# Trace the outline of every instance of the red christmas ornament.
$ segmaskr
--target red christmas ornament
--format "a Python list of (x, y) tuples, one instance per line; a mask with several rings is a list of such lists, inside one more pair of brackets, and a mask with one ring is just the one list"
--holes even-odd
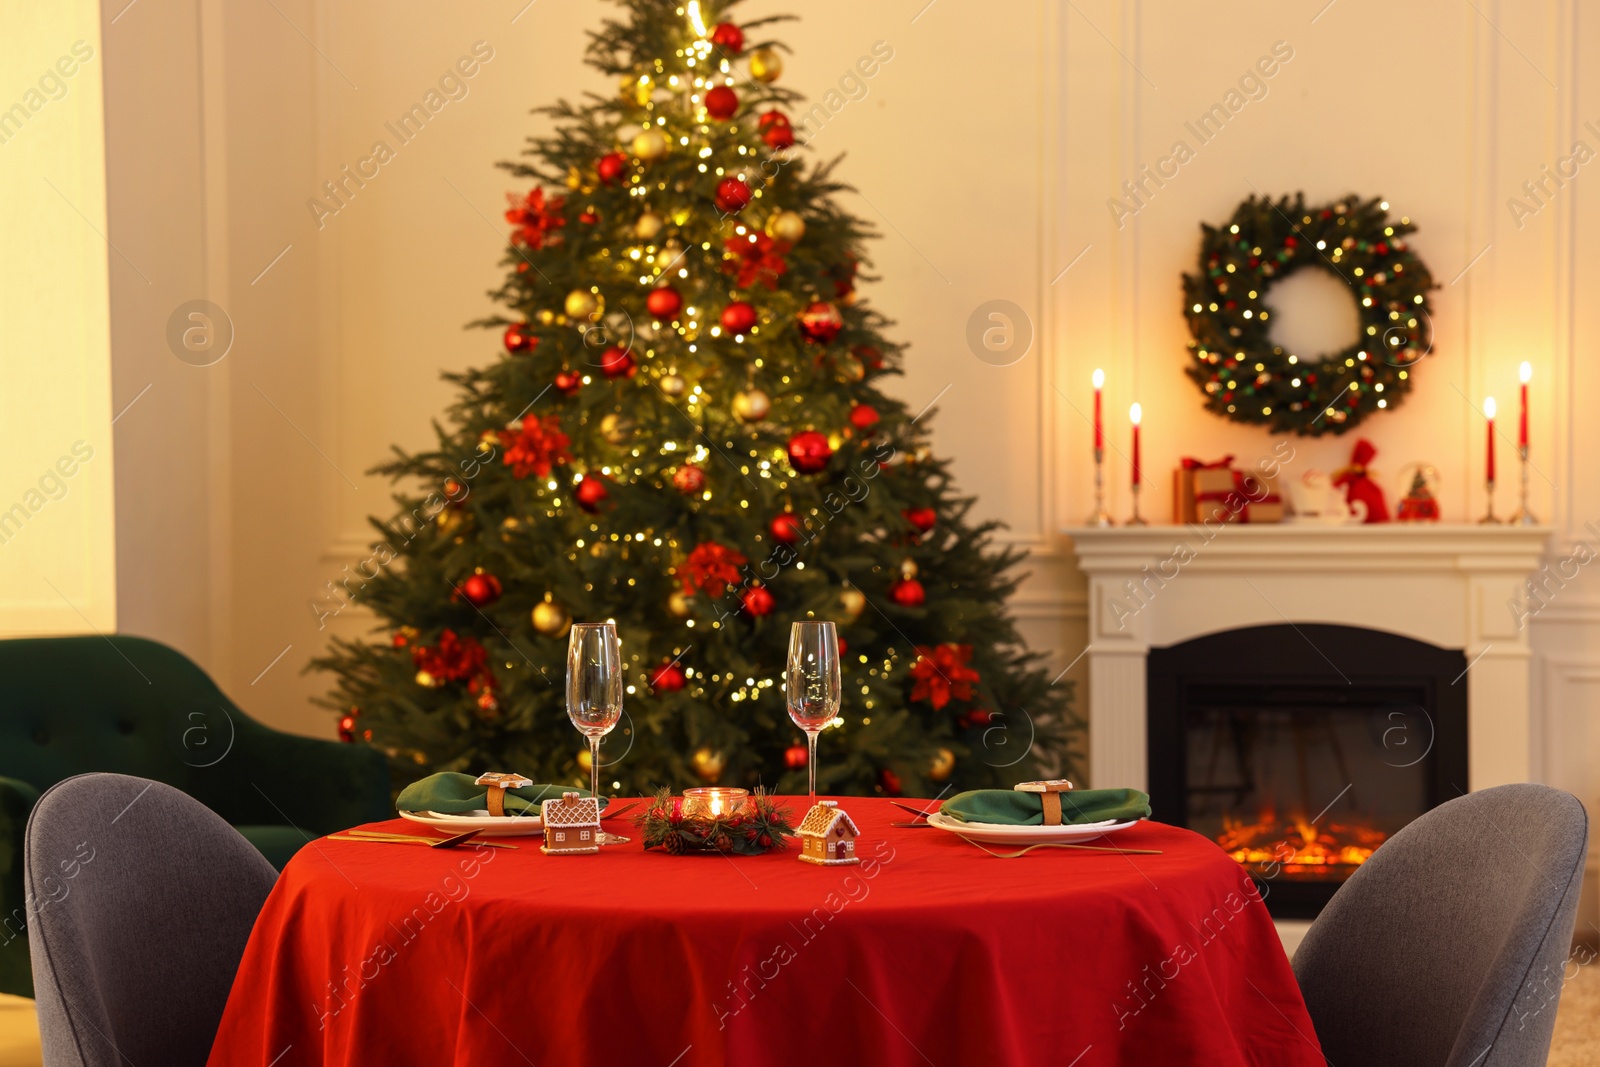
[(652, 688), (656, 693), (680, 691), (686, 686), (686, 674), (676, 661), (664, 663), (652, 676), (650, 682)]
[(661, 286), (651, 291), (647, 298), (647, 308), (653, 317), (661, 321), (669, 321), (679, 312), (683, 305), (682, 295), (672, 286)]
[(736, 177), (726, 177), (716, 186), (715, 203), (718, 209), (727, 214), (737, 213), (749, 204), (753, 198), (753, 192), (745, 182)]
[(692, 495), (700, 493), (705, 485), (705, 474), (702, 468), (692, 464), (686, 464), (675, 471), (672, 478), (672, 483), (677, 490), (686, 495)]
[(637, 369), (636, 363), (630, 353), (622, 348), (613, 346), (604, 350), (600, 358), (600, 365), (603, 374), (610, 379), (633, 377)]
[(890, 588), (890, 596), (893, 601), (901, 606), (914, 607), (922, 606), (925, 602), (926, 596), (924, 587), (916, 578), (899, 580)]
[(849, 647), (847, 642), (842, 636), (837, 639), (839, 655), (842, 659), (847, 652)]
[(601, 157), (597, 164), (597, 174), (601, 182), (608, 184), (616, 183), (624, 176), (627, 166), (627, 156), (620, 152), (613, 152)]
[(744, 50), (744, 35), (741, 29), (732, 23), (722, 22), (714, 26), (709, 36), (710, 42), (716, 47), (732, 56), (738, 56)]
[(800, 743), (786, 748), (784, 756), (785, 766), (790, 769), (802, 769), (806, 767), (808, 760), (808, 747)]
[(918, 659), (909, 672), (914, 682), (910, 696), (913, 701), (926, 700), (937, 710), (943, 709), (952, 699), (971, 700), (974, 693), (972, 683), (980, 680), (979, 673), (968, 666), (973, 650), (972, 646), (946, 643), (935, 647), (917, 646)]
[(356, 735), (356, 720), (360, 713), (358, 708), (352, 707), (351, 711), (340, 718), (338, 722), (338, 739), (345, 743), (354, 743)]
[(583, 382), (581, 375), (570, 370), (562, 370), (554, 377), (554, 385), (562, 393), (569, 396), (574, 394), (582, 388)]
[(758, 129), (765, 130), (775, 125), (790, 126), (790, 120), (786, 114), (776, 109), (772, 109), (763, 113), (758, 120)]
[(808, 306), (799, 316), (799, 329), (808, 342), (828, 344), (836, 338), (843, 326), (842, 316), (834, 305), (828, 302), (818, 301)]
[(587, 209), (579, 214), (578, 219), (581, 223), (588, 225), (595, 225), (599, 220), (599, 215), (593, 209)]
[(503, 462), (510, 467), (514, 478), (523, 479), (531, 474), (541, 478), (547, 477), (554, 465), (570, 462), (571, 456), (567, 449), (571, 439), (561, 430), (558, 416), (550, 415), (542, 418), (526, 417), (517, 430), (499, 431), (499, 440), (504, 450)]
[(791, 247), (786, 243), (777, 241), (763, 232), (750, 232), (724, 240), (725, 256), (722, 266), (723, 272), (735, 275), (737, 288), (748, 288), (758, 284), (776, 290), (778, 278), (787, 271), (787, 264), (781, 255)]
[(854, 406), (849, 415), (849, 420), (854, 427), (860, 430), (867, 430), (880, 421), (880, 417), (877, 411), (872, 406), (862, 403)]
[(735, 550), (712, 541), (695, 546), (679, 570), (686, 596), (701, 591), (713, 598), (722, 597), (728, 586), (739, 582), (740, 570), (748, 561), (742, 554)]
[(477, 572), (470, 575), (462, 581), (459, 588), (461, 596), (477, 608), (486, 607), (499, 599), (503, 591), (502, 582), (492, 574)]
[(721, 315), (721, 324), (724, 330), (732, 334), (741, 336), (749, 332), (758, 322), (758, 314), (753, 305), (744, 301), (735, 301), (724, 308)]
[(858, 345), (852, 349), (852, 353), (866, 367), (870, 370), (882, 370), (884, 363), (883, 353), (873, 345)]
[(504, 345), (508, 352), (515, 353), (531, 352), (538, 345), (538, 338), (531, 333), (528, 323), (513, 323), (504, 330), (503, 339)]
[(803, 522), (799, 516), (791, 512), (785, 511), (774, 517), (769, 525), (769, 530), (774, 540), (787, 545), (794, 545), (803, 534), (804, 528)]
[(594, 475), (588, 475), (575, 488), (574, 495), (580, 507), (584, 510), (591, 513), (597, 512), (609, 495), (601, 478)]
[(705, 93), (704, 102), (707, 112), (714, 120), (725, 121), (731, 118), (737, 111), (739, 102), (737, 94), (732, 88), (725, 85), (718, 85)]
[(902, 783), (896, 774), (887, 767), (880, 771), (879, 779), (882, 787), (887, 794), (897, 796), (902, 794)]
[(474, 637), (461, 637), (447, 628), (441, 633), (437, 646), (418, 646), (412, 650), (413, 666), (420, 672), (426, 672), (437, 684), (462, 681), (468, 682), (469, 691), (475, 693), (496, 688), (497, 683), (488, 665), (487, 652)]
[(820, 472), (826, 467), (833, 451), (826, 435), (814, 430), (808, 430), (795, 434), (789, 441), (787, 447), (791, 465), (798, 473), (809, 474)]
[(764, 142), (774, 150), (790, 147), (794, 144), (795, 138), (791, 123), (785, 114), (777, 110), (769, 110), (760, 117), (759, 124), (760, 134)]
[(937, 513), (933, 508), (906, 509), (901, 513), (905, 519), (921, 533), (925, 533), (932, 529), (937, 521)]
[(755, 618), (770, 614), (775, 606), (775, 599), (768, 589), (763, 586), (751, 586), (744, 590), (740, 598), (746, 611)]

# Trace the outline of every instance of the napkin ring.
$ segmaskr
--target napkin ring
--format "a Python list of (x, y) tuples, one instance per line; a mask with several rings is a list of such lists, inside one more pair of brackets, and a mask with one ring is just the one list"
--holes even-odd
[(1072, 791), (1075, 787), (1071, 781), (1062, 779), (1020, 783), (1014, 786), (1015, 791), (1033, 792), (1041, 794), (1044, 826), (1062, 826), (1062, 813), (1061, 794)]
[(507, 789), (525, 787), (533, 785), (531, 780), (520, 775), (504, 772), (491, 772), (480, 775), (474, 784), (487, 787), (487, 809), (491, 817), (505, 817), (504, 799)]

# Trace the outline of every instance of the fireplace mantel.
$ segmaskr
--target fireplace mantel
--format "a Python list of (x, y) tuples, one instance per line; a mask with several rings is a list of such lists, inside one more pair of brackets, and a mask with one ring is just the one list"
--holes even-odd
[(1090, 774), (1095, 783), (1143, 788), (1146, 783), (1146, 660), (1148, 651), (1214, 632), (1264, 624), (1331, 623), (1392, 632), (1466, 653), (1469, 720), (1469, 789), (1533, 778), (1528, 629), (1520, 613), (1527, 578), (1538, 569), (1551, 531), (1546, 527), (1377, 524), (1339, 527), (1284, 524), (1278, 525), (1079, 527), (1064, 530), (1088, 583), (1088, 701)]

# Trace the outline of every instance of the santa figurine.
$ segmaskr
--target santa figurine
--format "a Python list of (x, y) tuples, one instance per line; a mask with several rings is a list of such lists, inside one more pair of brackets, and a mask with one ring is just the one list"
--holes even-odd
[(1332, 479), (1332, 485), (1345, 487), (1347, 501), (1354, 511), (1359, 510), (1355, 506), (1359, 499), (1365, 506), (1365, 523), (1386, 523), (1391, 518), (1381, 490), (1369, 474), (1368, 465), (1376, 453), (1376, 447), (1363, 437), (1355, 443), (1350, 465), (1337, 472)]

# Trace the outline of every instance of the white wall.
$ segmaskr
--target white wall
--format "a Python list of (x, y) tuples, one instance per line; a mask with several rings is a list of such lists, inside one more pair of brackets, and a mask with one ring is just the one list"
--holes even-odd
[[(1112, 444), (1122, 447), (1127, 404), (1145, 405), (1147, 470), (1164, 473), (1183, 455), (1267, 455), (1271, 439), (1204, 414), (1187, 378), (1178, 276), (1195, 261), (1200, 221), (1220, 221), (1250, 191), (1381, 194), (1422, 226), (1413, 243), (1436, 274), (1435, 347), (1405, 405), (1363, 428), (1379, 448), (1378, 471), (1392, 495), (1400, 466), (1421, 459), (1440, 467), (1447, 520), (1481, 513), (1479, 398), (1492, 390), (1510, 411), (1518, 362), (1534, 362), (1535, 509), (1570, 540), (1600, 511), (1600, 482), (1583, 462), (1600, 446), (1600, 421), (1585, 418), (1600, 311), (1578, 297), (1600, 276), (1600, 250), (1579, 238), (1600, 184), (1587, 167), (1519, 227), (1506, 200), (1581, 139), (1600, 151), (1600, 93), (1581, 74), (1600, 60), (1600, 36), (1573, 0), (1555, 4), (1240, 3), (1198, 6), (1081, 0), (1071, 5), (943, 0), (864, 4), (819, 0), (781, 32), (795, 48), (784, 82), (817, 98), (879, 39), (896, 54), (814, 140), (820, 154), (849, 152), (842, 173), (860, 189), (853, 206), (882, 229), (869, 295), (913, 346), (899, 394), (916, 409), (939, 396), (935, 441), (964, 483), (1034, 556), (1016, 607), (1032, 640), (1064, 667), (1084, 649), (1082, 590), (1060, 531), (1089, 512), (1089, 372), (1105, 366)], [(202, 282), (225, 294), (240, 340), (210, 379), (170, 364), (171, 394), (141, 434), (119, 422), (120, 494), (139, 487), (164, 516), (139, 520), (143, 578), (123, 577), (124, 626), (171, 638), (201, 657), (254, 713), (288, 728), (329, 735), (329, 718), (306, 703), (327, 682), (298, 672), (326, 637), (307, 603), (363, 553), (366, 514), (388, 510), (387, 486), (363, 473), (395, 444), (428, 445), (428, 422), (451, 398), (436, 373), (494, 358), (495, 338), (459, 326), (492, 309), (482, 293), (498, 283), (506, 177), (492, 167), (544, 121), (527, 109), (610, 84), (580, 64), (585, 35), (609, 5), (512, 0), (457, 9), (311, 0), (225, 7), (208, 1), (194, 14), (140, 3), (107, 30), (108, 65), (153, 27), (217, 45), (183, 52), (192, 91), (178, 110), (196, 144), (173, 151), (170, 181), (205, 190), (205, 237), (163, 253)], [(1591, 800), (1600, 793), (1600, 585), (1585, 571), (1534, 622), (1543, 777)], [(479, 39), (495, 55), (425, 131), (319, 228), (306, 204)], [(1295, 54), (1226, 128), (1121, 228), (1106, 203), (1280, 40)], [(979, 361), (964, 338), (974, 309), (993, 299), (1023, 307), (1035, 338), (1028, 354), (1006, 368)], [(1306, 466), (1341, 466), (1351, 440), (1297, 441)], [(1111, 510), (1126, 515), (1125, 465), (1113, 457)], [(139, 385), (124, 361), (144, 358), (119, 344), (118, 397)], [(1168, 516), (1164, 477), (1154, 477), (1146, 511)], [(172, 194), (153, 164), (138, 197)], [(347, 611), (332, 626), (359, 633), (368, 623)], [(125, 123), (158, 122), (129, 102)], [(794, 6), (755, 0), (751, 15)], [(169, 459), (185, 484), (168, 486)], [(1498, 507), (1514, 503), (1504, 477)]]

